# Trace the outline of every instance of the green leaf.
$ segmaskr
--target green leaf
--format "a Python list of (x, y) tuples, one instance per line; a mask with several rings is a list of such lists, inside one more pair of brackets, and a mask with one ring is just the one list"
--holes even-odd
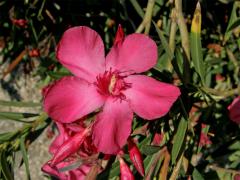
[(72, 74), (68, 72), (50, 72), (52, 71), (46, 73), (51, 77), (55, 79), (59, 79), (65, 76), (68, 76)]
[(14, 132), (9, 132), (0, 134), (0, 143), (2, 143), (8, 141), (9, 141), (13, 138), (18, 134), (18, 131)]
[(154, 25), (157, 33), (161, 41), (161, 45), (163, 46), (165, 51), (166, 51), (167, 57), (168, 55), (168, 57), (170, 61), (174, 56), (170, 48), (166, 39), (163, 34), (163, 33), (158, 27), (154, 21), (151, 22), (154, 24)]
[(3, 174), (6, 180), (12, 180), (14, 179), (10, 169), (9, 170), (9, 166), (7, 162), (7, 157), (5, 151), (3, 150), (0, 155), (0, 162), (1, 166), (0, 167)]
[(172, 164), (175, 164), (180, 151), (183, 145), (184, 140), (188, 125), (188, 121), (186, 120), (182, 117), (178, 126), (178, 128), (173, 140), (173, 145), (171, 153), (172, 160)]
[(8, 106), (21, 107), (37, 107), (41, 106), (41, 103), (27, 102), (13, 101), (8, 101), (0, 100), (0, 105), (4, 106)]
[(204, 179), (200, 173), (195, 167), (192, 174), (193, 180), (204, 180)]
[(232, 30), (237, 26), (235, 25), (239, 25), (240, 18), (237, 15), (237, 10), (240, 6), (240, 3), (236, 1), (237, 2), (234, 2), (231, 14), (227, 28), (225, 33), (224, 40), (225, 42), (228, 41), (228, 40), (230, 37), (232, 33)]
[(144, 12), (141, 7), (137, 1), (138, 0), (130, 0), (130, 1), (132, 4), (134, 8), (135, 9), (139, 16), (143, 18), (144, 16)]
[(27, 179), (30, 180), (31, 179), (30, 175), (29, 166), (28, 158), (26, 150), (24, 140), (25, 142), (24, 137), (21, 137), (20, 140), (20, 148), (22, 153), (23, 159), (25, 166), (26, 173), (27, 175)]
[(25, 121), (21, 119), (23, 119), (33, 117), (38, 116), (38, 114), (26, 113), (10, 112), (0, 112), (0, 120), (12, 120), (21, 122), (30, 123), (33, 121)]
[(205, 69), (203, 59), (202, 49), (201, 38), (201, 11), (200, 4), (198, 3), (196, 8), (192, 22), (191, 30), (190, 41), (191, 46), (190, 47), (191, 55), (193, 64), (196, 71), (199, 75), (203, 84), (205, 84)]
[(159, 151), (162, 147), (158, 146), (157, 146), (146, 145), (142, 147), (141, 150), (143, 154), (147, 155), (151, 155)]

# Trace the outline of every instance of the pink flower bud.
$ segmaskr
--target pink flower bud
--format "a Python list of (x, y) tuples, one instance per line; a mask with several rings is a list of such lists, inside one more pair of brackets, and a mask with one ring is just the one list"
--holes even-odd
[(121, 174), (120, 179), (123, 180), (133, 180), (135, 179), (129, 167), (124, 161), (121, 157), (119, 157), (120, 167), (120, 172)]
[(56, 153), (53, 158), (50, 165), (53, 166), (54, 166), (69, 156), (74, 153), (79, 149), (81, 145), (84, 141), (86, 137), (89, 132), (89, 131), (88, 127), (87, 129), (80, 133), (78, 133), (72, 137), (70, 138), (61, 145)]
[(137, 170), (141, 175), (142, 176), (146, 175), (145, 174), (144, 166), (143, 165), (143, 161), (141, 153), (135, 143), (129, 138), (128, 141), (128, 149), (130, 157), (131, 160)]
[(125, 34), (124, 36), (124, 32), (122, 27), (119, 23), (118, 29), (114, 40), (114, 45), (116, 45), (121, 42), (123, 41)]

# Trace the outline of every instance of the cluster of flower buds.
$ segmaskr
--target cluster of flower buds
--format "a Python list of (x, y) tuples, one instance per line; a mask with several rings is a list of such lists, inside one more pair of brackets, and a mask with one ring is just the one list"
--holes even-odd
[[(91, 168), (96, 162), (94, 158), (89, 162), (90, 157), (96, 157), (97, 151), (95, 147), (92, 143), (91, 137), (89, 136), (90, 128), (86, 128), (82, 122), (83, 121), (78, 121), (80, 122), (67, 124), (56, 123), (58, 128), (59, 134), (55, 139), (49, 148), (50, 153), (53, 155), (52, 159), (45, 164), (42, 168), (43, 171), (62, 180), (77, 179), (73, 177), (75, 177), (79, 180), (84, 179), (86, 175), (87, 175)], [(86, 158), (88, 161), (84, 161)]]

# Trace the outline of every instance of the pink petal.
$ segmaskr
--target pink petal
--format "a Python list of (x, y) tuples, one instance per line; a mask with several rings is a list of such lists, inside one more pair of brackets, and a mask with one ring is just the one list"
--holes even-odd
[(166, 83), (160, 82), (154, 79), (147, 76), (141, 75), (133, 75), (126, 78), (125, 77), (125, 82), (131, 84), (131, 88), (127, 89), (124, 93), (129, 101), (130, 101), (130, 105), (134, 112), (141, 117), (150, 120), (162, 117), (163, 116), (168, 112), (173, 104), (177, 99), (180, 94), (180, 91), (178, 87)]
[(98, 33), (91, 29), (87, 27), (83, 26), (77, 26), (79, 27), (74, 27), (67, 30), (63, 35), (58, 45), (57, 52), (56, 52), (58, 60), (75, 75), (86, 80), (90, 82), (94, 82), (96, 80), (96, 76), (104, 71), (105, 59), (104, 49), (104, 45), (101, 38)]
[(44, 109), (52, 119), (60, 122), (67, 123), (72, 122), (90, 113), (99, 108), (103, 105), (104, 101), (103, 97), (98, 93), (94, 85), (91, 85), (85, 81), (79, 78), (75, 77), (66, 77), (61, 79), (54, 84), (48, 88), (47, 92), (44, 98)]
[(157, 60), (157, 47), (155, 42), (147, 36), (142, 34), (132, 34), (128, 36), (127, 36), (123, 42), (122, 45), (117, 46), (113, 46), (106, 58), (106, 65), (107, 69), (113, 68), (114, 69), (120, 70), (121, 72), (128, 71), (132, 72), (133, 73), (138, 73), (146, 71), (151, 68), (156, 64)]
[(47, 163), (43, 165), (42, 170), (44, 172), (51, 175), (52, 176), (53, 176), (60, 179), (61, 180), (67, 180), (67, 176), (63, 173), (60, 173), (58, 169), (56, 167), (52, 167)]
[(84, 165), (82, 165), (77, 169), (69, 171), (69, 173), (68, 180), (85, 180), (87, 175), (91, 169), (91, 166), (83, 164)]
[(59, 147), (57, 152), (55, 153), (53, 158), (51, 162), (51, 166), (54, 166), (69, 156), (75, 153), (79, 149), (81, 145), (84, 141), (89, 132), (89, 129), (86, 129), (86, 130), (80, 133), (75, 134), (75, 135), (67, 140)]
[(232, 103), (228, 106), (229, 114), (230, 119), (235, 122), (235, 123), (240, 124), (240, 96), (238, 96), (238, 97), (234, 99)]
[(58, 149), (64, 142), (64, 141), (68, 139), (69, 137), (66, 131), (65, 130), (65, 126), (64, 128), (63, 124), (56, 122), (58, 128), (59, 134), (51, 144), (49, 148), (49, 151), (53, 154), (55, 154)]
[(106, 102), (103, 108), (103, 111), (97, 115), (96, 120), (93, 127), (93, 142), (96, 147), (97, 147), (98, 151), (102, 152), (106, 154), (116, 154), (122, 147), (127, 141), (127, 139), (130, 134), (131, 130), (131, 126), (133, 117), (133, 113), (130, 108), (128, 102), (122, 100), (111, 98), (109, 98)]

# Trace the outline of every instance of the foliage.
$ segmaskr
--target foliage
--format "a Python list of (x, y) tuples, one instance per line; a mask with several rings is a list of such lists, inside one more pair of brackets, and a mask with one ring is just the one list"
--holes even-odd
[[(53, 81), (71, 73), (60, 65), (55, 56), (55, 48), (62, 34), (67, 28), (77, 25), (86, 25), (96, 30), (102, 37), (108, 51), (112, 44), (118, 24), (122, 24), (126, 34), (135, 32), (148, 34), (158, 44), (158, 64), (146, 74), (159, 80), (177, 85), (181, 88), (181, 96), (165, 117), (151, 121), (145, 121), (136, 116), (132, 126), (132, 137), (138, 140), (138, 147), (143, 155), (146, 179), (182, 179), (186, 178), (199, 179), (232, 179), (240, 171), (240, 141), (239, 126), (229, 119), (227, 107), (235, 97), (240, 95), (240, 58), (240, 13), (240, 2), (228, 0), (199, 1), (174, 0), (154, 0), (142, 1), (134, 0), (106, 1), (102, 0), (78, 1), (44, 1), (35, 0), (13, 1), (1, 0), (0, 5), (0, 55), (3, 59), (0, 65), (9, 64), (2, 74), (1, 84), (11, 84), (16, 77), (27, 74), (29, 76), (41, 76), (37, 86), (42, 88)], [(0, 120), (16, 121), (23, 124), (21, 128), (5, 133), (0, 133), (0, 179), (14, 179), (15, 154), (20, 150), (26, 170), (26, 178), (31, 179), (31, 168), (28, 164), (28, 148), (51, 123), (51, 119), (44, 113), (38, 114), (0, 111)], [(118, 159), (113, 159), (104, 171), (98, 175), (98, 179), (116, 179), (120, 171)], [(27, 107), (38, 107), (42, 103), (23, 102), (13, 98), (12, 102), (0, 100), (0, 107), (18, 106), (22, 108)], [(155, 134), (162, 134), (164, 138), (157, 144), (153, 144)], [(141, 177), (134, 169), (133, 174), (137, 179)], [(202, 142), (202, 132), (208, 140)], [(125, 155), (124, 159), (130, 164), (129, 156)], [(18, 20), (25, 19), (26, 23)]]

